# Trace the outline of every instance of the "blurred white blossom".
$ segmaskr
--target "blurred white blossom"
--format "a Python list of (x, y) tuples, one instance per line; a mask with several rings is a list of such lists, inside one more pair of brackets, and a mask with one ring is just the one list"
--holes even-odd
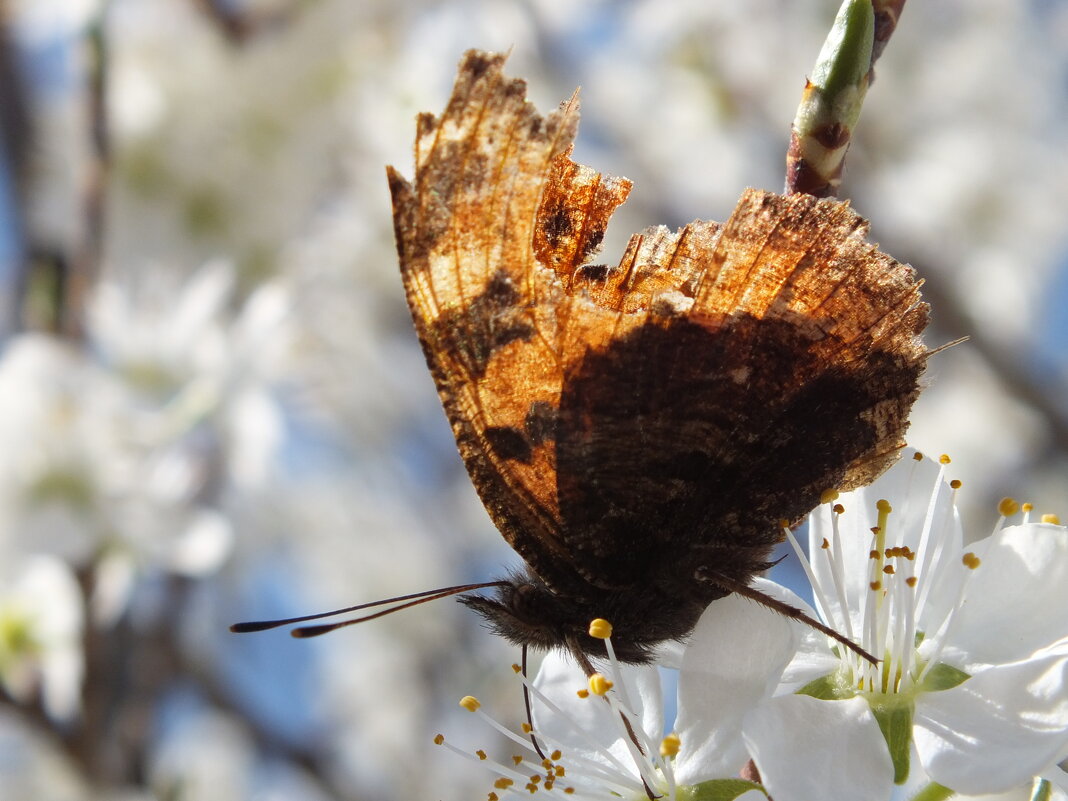
[(76, 579), (64, 562), (52, 556), (35, 555), (4, 564), (0, 572), (0, 684), (17, 701), (28, 704), (38, 695), (47, 714), (57, 721), (70, 721), (79, 713), (84, 667), (81, 641), (84, 622), (82, 595)]

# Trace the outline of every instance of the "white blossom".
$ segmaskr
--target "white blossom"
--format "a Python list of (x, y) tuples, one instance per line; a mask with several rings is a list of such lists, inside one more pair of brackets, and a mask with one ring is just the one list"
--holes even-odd
[[(881, 660), (876, 667), (814, 632), (808, 632), (777, 696), (754, 712), (746, 722), (746, 738), (771, 795), (788, 800), (801, 765), (820, 764), (828, 744), (812, 726), (813, 716), (833, 717), (836, 735), (850, 754), (857, 753), (857, 743), (883, 737), (892, 762), (871, 767), (860, 784), (853, 782), (851, 797), (887, 797), (891, 784), (908, 779), (912, 746), (930, 780), (961, 793), (994, 793), (1020, 786), (1055, 763), (1068, 747), (1068, 618), (1050, 611), (1068, 609), (1068, 530), (1052, 522), (1029, 522), (1007, 527), (1003, 516), (991, 535), (967, 545), (954, 502), (959, 483), (945, 481), (946, 464), (908, 456), (870, 486), (828, 502), (812, 513), (809, 533), (815, 596), (822, 619)], [(1015, 512), (1015, 504), (1005, 499), (1002, 514)]]
[(21, 703), (29, 703), (39, 695), (43, 708), (51, 718), (67, 722), (78, 714), (84, 666), (82, 650), (83, 610), (81, 591), (74, 576), (64, 562), (52, 556), (35, 555), (4, 565), (0, 581), (0, 683), (11, 697)]

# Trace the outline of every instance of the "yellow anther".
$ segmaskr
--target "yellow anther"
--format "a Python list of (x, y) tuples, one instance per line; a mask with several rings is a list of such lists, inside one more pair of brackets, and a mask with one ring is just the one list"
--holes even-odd
[(1059, 516), (1055, 514), (1043, 514), (1041, 517), (1041, 522), (1044, 523), (1056, 525), (1060, 525), (1061, 523)]
[(869, 550), (869, 559), (879, 559), (880, 557), (879, 551), (875, 549)]
[(588, 684), (590, 692), (599, 696), (603, 696), (613, 687), (613, 683), (606, 677), (602, 674), (598, 673), (594, 673), (589, 679)]
[(512, 786), (515, 782), (511, 779), (506, 777), (501, 777), (496, 780), (493, 785), (496, 789), (500, 789), (502, 790), (507, 789)]
[(476, 711), (480, 708), (481, 704), (478, 699), (472, 696), (465, 696), (460, 700), (459, 705), (467, 710), (472, 712)]
[(535, 784), (541, 783), (542, 777), (540, 774), (535, 774), (530, 777), (530, 781)]
[(1019, 505), (1012, 497), (1005, 497), (998, 503), (998, 511), (1001, 516), (1010, 517), (1016, 514), (1020, 509)]
[(499, 797), (496, 793), (492, 792), (490, 792), (487, 797), (487, 801), (499, 801)]
[(837, 500), (839, 497), (839, 491), (832, 489), (828, 489), (823, 492), (820, 497), (820, 503), (830, 503)]
[(889, 575), (893, 575), (895, 572), (893, 565), (885, 565), (883, 568), (883, 573)]
[(880, 581), (874, 581), (869, 584), (871, 591), (877, 591), (881, 589), (882, 585)]
[(951, 458), (946, 454), (942, 454), (939, 459), (939, 462), (943, 465), (947, 465), (951, 463)]
[(539, 789), (537, 785), (529, 782), (525, 785), (525, 789), (529, 791), (532, 795)]
[[(562, 753), (559, 749), (555, 750), (549, 755), (551, 760), (558, 761), (562, 757)], [(563, 768), (557, 767), (558, 772), (557, 775), (563, 775)]]
[(840, 515), (844, 514), (845, 510), (845, 506), (839, 503), (834, 505), (833, 508), (834, 513)]
[(970, 569), (975, 569), (979, 567), (981, 563), (981, 559), (972, 552), (967, 552), (962, 558), (963, 564)]
[(790, 525), (789, 521), (785, 519), (779, 519), (779, 527), (783, 529), (789, 529)]
[(552, 761), (548, 758), (542, 760), (541, 766), (547, 770), (551, 770), (553, 766)]
[(518, 674), (522, 672), (522, 668), (519, 664), (515, 663), (514, 662), (511, 666), (514, 672)]
[(826, 539), (828, 538), (823, 538), (821, 544), (820, 548), (826, 550), (830, 548), (830, 542)]
[(877, 511), (881, 513), (888, 513), (892, 511), (892, 507), (888, 501), (884, 499), (879, 499), (876, 504)]
[(917, 576), (910, 576), (905, 579), (906, 584), (910, 587), (915, 587), (917, 583)]
[(521, 724), (521, 728), (524, 734), (530, 734), (532, 730), (531, 724), (525, 722)]
[(439, 733), (433, 738), (433, 742), (437, 745), (442, 745), (445, 740), (443, 734)]
[(681, 741), (679, 737), (676, 733), (672, 733), (665, 736), (661, 742), (660, 747), (660, 755), (663, 757), (672, 757), (677, 755), (680, 749)]
[(589, 690), (585, 689), (581, 689), (576, 691), (577, 697), (584, 699), (590, 695)]
[(475, 753), (478, 758), (483, 761), (488, 758), (486, 753), (483, 749), (478, 749)]
[(960, 489), (963, 483), (958, 479), (954, 479), (950, 481), (950, 487), (955, 490)]
[(922, 453), (918, 452), (917, 452), (913, 455), (913, 459), (916, 461), (922, 461), (924, 457), (923, 457)]
[(524, 758), (520, 755), (513, 755), (512, 760), (515, 766), (517, 766), (521, 764)]
[(588, 633), (592, 637), (598, 639), (607, 639), (611, 637), (613, 629), (611, 624), (606, 619), (598, 618), (590, 622)]
[(1028, 502), (1022, 503), (1022, 511), (1026, 513), (1030, 513), (1034, 508), (1033, 504)]
[(554, 772), (557, 778), (566, 776), (566, 774), (564, 766), (558, 765), (554, 767)]
[(574, 794), (575, 792), (575, 788), (573, 787), (566, 787), (563, 792), (566, 794)]

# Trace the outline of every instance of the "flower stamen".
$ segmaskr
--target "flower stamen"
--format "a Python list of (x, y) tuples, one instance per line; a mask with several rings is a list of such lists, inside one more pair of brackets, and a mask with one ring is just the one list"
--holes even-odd
[(590, 635), (604, 641), (609, 667), (614, 681), (608, 682), (606, 687), (598, 681), (598, 689), (604, 687), (603, 693), (594, 688), (593, 676), (590, 680), (590, 690), (606, 700), (613, 712), (613, 720), (623, 729), (622, 736), (641, 777), (647, 794), (651, 793), (650, 788), (656, 786), (658, 772), (664, 779), (668, 787), (668, 797), (674, 797), (676, 785), (670, 760), (659, 753), (660, 749), (651, 740), (648, 734), (641, 725), (630, 699), (626, 683), (623, 679), (622, 668), (611, 641), (612, 627), (608, 621), (599, 618), (592, 621), (589, 628)]
[[(569, 714), (562, 709), (549, 698), (526, 676), (520, 673), (516, 675), (527, 688), (531, 695), (540, 702), (551, 712), (584, 740), (588, 746), (605, 758), (619, 771), (619, 775), (630, 780), (625, 766), (616, 756), (603, 746), (579, 723)], [(592, 761), (584, 759), (577, 755), (570, 755), (569, 759), (583, 764), (586, 769), (604, 772), (603, 767)], [(540, 732), (534, 730), (534, 733), (545, 746), (547, 740)], [(640, 788), (637, 784), (623, 788), (627, 791), (633, 791)]]
[[(787, 521), (781, 521), (784, 535), (792, 547), (799, 562), (806, 575), (813, 590), (813, 596), (817, 609), (818, 614), (827, 625), (835, 628), (839, 627), (839, 622), (831, 613), (832, 608), (823, 592), (822, 587), (815, 575), (811, 562), (790, 528)], [(846, 614), (843, 626), (847, 639), (853, 640), (853, 636), (850, 622)], [(832, 562), (832, 576), (835, 572), (833, 565), (834, 557), (829, 548), (822, 548), (823, 551)], [(841, 609), (846, 609), (843, 596), (838, 599)], [(832, 496), (837, 499), (837, 492)], [(830, 493), (824, 493), (825, 497)]]
[(932, 667), (937, 664), (946, 644), (949, 640), (954, 626), (959, 617), (958, 610), (962, 608), (970, 578), (981, 564), (981, 559), (972, 552), (967, 552), (962, 558), (963, 565), (968, 568), (959, 584), (956, 600), (936, 634), (932, 639), (934, 645), (925, 665), (917, 679), (917, 683), (921, 683)]
[(831, 553), (828, 554), (835, 591), (843, 619), (842, 623), (847, 637), (855, 641), (851, 617), (848, 612), (849, 607), (846, 599), (844, 566), (840, 557), (842, 549), (839, 520), (845, 509), (841, 503), (835, 503), (832, 509), (831, 521), (832, 525), (832, 544)]
[(940, 468), (931, 495), (917, 551), (919, 564), (916, 570), (918, 591), (916, 597), (916, 616), (920, 616), (924, 610), (933, 585), (930, 579), (941, 567), (940, 563), (946, 540), (950, 535), (955, 505), (953, 496), (944, 507), (939, 521), (935, 520), (945, 480), (946, 466), (950, 460), (946, 455), (940, 459)]
[[(480, 749), (473, 754), (454, 745), (439, 733), (434, 737), (433, 742), (443, 747), (462, 758), (478, 763), (496, 773), (501, 777), (496, 781), (500, 782), (502, 778), (512, 783), (527, 781), (527, 777), (512, 768), (494, 760), (489, 759), (485, 751)], [(500, 789), (505, 789), (496, 785)]]

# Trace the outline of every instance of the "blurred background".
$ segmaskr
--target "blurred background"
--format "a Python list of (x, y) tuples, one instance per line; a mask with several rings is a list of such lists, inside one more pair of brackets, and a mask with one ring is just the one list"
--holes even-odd
[[(803, 84), (838, 6), (837, 0), (578, 0), (2, 0), (0, 36), (0, 543), (0, 799), (458, 799), (483, 797), (493, 778), (431, 743), (439, 730), (467, 749), (507, 750), (455, 703), (473, 693), (502, 721), (522, 720), (521, 696), (509, 666), (518, 655), (448, 600), (313, 641), (295, 641), (283, 631), (236, 637), (226, 627), (237, 620), (289, 616), (495, 576), (517, 559), (493, 528), (467, 479), (412, 330), (397, 270), (384, 165), (411, 175), (415, 114), (443, 109), (461, 52), (470, 47), (511, 51), (509, 73), (527, 78), (530, 98), (546, 113), (581, 84), (583, 113), (575, 159), (636, 183), (610, 229), (604, 258), (617, 259), (629, 234), (651, 224), (726, 218), (746, 185), (780, 190), (789, 128)], [(873, 223), (872, 240), (921, 272), (934, 310), (928, 345), (972, 337), (932, 359), (909, 436), (915, 447), (951, 456), (971, 537), (989, 532), (1004, 494), (1068, 516), (1068, 5), (1057, 0), (944, 0), (910, 3), (880, 64), (846, 166), (842, 193)]]

